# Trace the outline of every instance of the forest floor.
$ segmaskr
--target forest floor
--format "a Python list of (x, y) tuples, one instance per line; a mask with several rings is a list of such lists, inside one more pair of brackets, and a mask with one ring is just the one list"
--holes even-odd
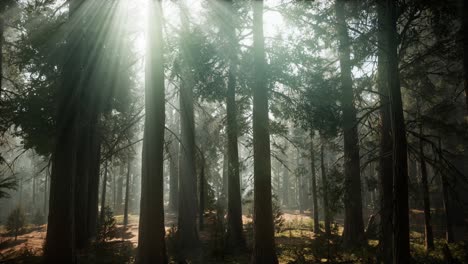
[[(282, 220), (277, 224), (278, 228), (275, 237), (278, 255), (280, 263), (290, 264), (313, 263), (375, 263), (375, 257), (377, 253), (377, 240), (369, 239), (368, 244), (352, 250), (345, 250), (340, 245), (340, 237), (342, 230), (342, 224), (333, 224), (333, 235), (327, 240), (323, 234), (315, 234), (311, 231), (313, 223), (309, 213), (301, 214), (296, 211), (288, 211), (282, 214)], [(83, 257), (81, 263), (133, 263), (138, 239), (138, 216), (130, 215), (127, 230), (122, 226), (123, 216), (117, 214), (116, 218), (117, 226), (116, 237), (109, 239), (104, 243), (94, 245), (90, 253)], [(46, 234), (46, 225), (39, 226), (29, 226), (24, 233), (15, 238), (8, 235), (0, 229), (0, 263), (24, 263), (39, 262)], [(200, 232), (200, 239), (202, 243), (202, 252), (201, 263), (249, 263), (250, 250), (235, 254), (227, 254), (223, 248), (223, 238), (219, 230), (223, 229), (214, 213), (206, 213), (204, 227)], [(416, 263), (446, 263), (442, 251), (444, 244), (442, 240), (436, 240), (436, 250), (430, 253), (425, 253), (422, 243), (423, 239), (423, 234), (413, 231), (411, 235), (412, 243), (412, 253)], [(168, 253), (171, 257), (176, 255), (174, 233), (176, 223), (174, 215), (168, 214), (166, 218), (167, 243)], [(460, 263), (468, 263), (468, 245), (464, 243), (450, 245), (450, 250), (454, 257), (459, 259)], [(246, 238), (252, 237), (251, 217), (243, 215)], [(252, 242), (247, 238), (247, 248), (251, 248)]]

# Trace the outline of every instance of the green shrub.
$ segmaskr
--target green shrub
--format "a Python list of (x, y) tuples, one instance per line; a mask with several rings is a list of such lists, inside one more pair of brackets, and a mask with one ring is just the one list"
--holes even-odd
[(10, 214), (7, 219), (6, 228), (9, 233), (14, 235), (15, 236), (15, 240), (17, 240), (17, 236), (23, 232), (26, 224), (25, 215), (23, 211), (20, 207), (16, 207)]
[(114, 216), (112, 211), (109, 206), (107, 206), (102, 209), (104, 213), (104, 219), (98, 224), (97, 241), (100, 242), (104, 242), (110, 239), (115, 238), (116, 238), (118, 234), (116, 224), (116, 220)]

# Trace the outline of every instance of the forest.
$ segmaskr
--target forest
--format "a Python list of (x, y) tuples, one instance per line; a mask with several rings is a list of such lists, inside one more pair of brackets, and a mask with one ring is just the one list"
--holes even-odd
[(367, 263), (390, 264), (423, 263), (460, 264), (468, 261), (468, 0), (72, 0), (0, 0), (0, 263), (196, 263), (304, 264), (309, 263)]

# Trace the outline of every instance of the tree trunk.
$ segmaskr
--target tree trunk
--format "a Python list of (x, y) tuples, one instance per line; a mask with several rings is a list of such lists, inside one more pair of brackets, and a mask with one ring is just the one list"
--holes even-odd
[(116, 184), (117, 189), (116, 192), (116, 206), (115, 211), (114, 213), (119, 215), (123, 213), (122, 203), (123, 201), (123, 190), (124, 180), (125, 168), (125, 164), (121, 163), (120, 166), (120, 172), (119, 172)]
[(345, 12), (345, 0), (336, 0), (336, 9), (337, 29), (339, 41), (339, 57), (340, 61), (342, 96), (341, 100), (343, 116), (342, 121), (344, 140), (344, 163), (345, 185), (345, 196), (344, 200), (345, 206), (345, 213), (343, 237), (343, 244), (346, 246), (354, 246), (364, 240), (364, 225), (362, 215), (362, 201), (360, 171), (359, 140), (358, 138), (356, 112), (354, 101), (354, 94), (352, 84), (350, 54), (350, 44), (347, 27)]
[(377, 82), (380, 102), (380, 123), (379, 154), (379, 167), (380, 191), (380, 233), (379, 244), (381, 252), (381, 257), (384, 264), (391, 264), (393, 260), (392, 248), (393, 200), (393, 159), (392, 154), (393, 148), (392, 144), (390, 106), (388, 80), (388, 72), (387, 68), (388, 60), (387, 52), (385, 49), (386, 42), (385, 19), (385, 0), (380, 0), (377, 2), (378, 22), (378, 78)]
[(130, 184), (131, 169), (132, 159), (130, 155), (130, 153), (127, 158), (127, 169), (126, 180), (125, 193), (124, 212), (124, 218), (123, 223), (125, 228), (127, 227), (128, 223), (128, 212), (129, 204)]
[(95, 117), (94, 126), (91, 131), (91, 147), (89, 172), (88, 201), (88, 238), (91, 239), (96, 237), (96, 233), (98, 224), (98, 215), (99, 193), (99, 180), (100, 176), (101, 154), (101, 141), (99, 132), (97, 126), (98, 119), (98, 115), (96, 113)]
[(199, 178), (199, 189), (200, 187), (199, 194), (199, 229), (201, 230), (203, 229), (204, 221), (205, 201), (205, 164), (204, 157), (201, 157), (200, 175)]
[(228, 51), (229, 55), (229, 67), (226, 99), (227, 123), (227, 145), (228, 167), (228, 191), (227, 228), (226, 245), (228, 249), (237, 249), (245, 246), (245, 241), (243, 235), (241, 195), (239, 169), (238, 144), (237, 113), (236, 101), (237, 71), (237, 48), (238, 41), (236, 35), (235, 18), (235, 11), (232, 0), (228, 0), (226, 6), (229, 16), (228, 22), (224, 25), (229, 45)]
[(290, 207), (289, 206), (289, 187), (290, 189), (289, 183), (290, 185), (289, 178), (289, 169), (286, 164), (288, 163), (288, 149), (286, 145), (285, 152), (286, 155), (284, 156), (285, 160), (285, 165), (283, 165), (283, 171), (282, 194), (283, 207), (286, 208)]
[[(169, 210), (175, 213), (177, 212), (178, 202), (179, 178), (178, 180), (179, 174), (179, 145), (178, 138), (172, 135), (172, 139), (169, 147), (170, 153), (170, 176), (169, 203), (169, 207), (168, 205)], [(173, 132), (179, 137), (179, 118), (175, 118), (172, 114), (173, 120)]]
[(464, 58), (463, 56), (464, 66), (464, 84), (465, 96), (467, 108), (468, 108), (468, 36), (468, 5), (468, 1), (466, 0), (462, 0), (463, 2), (462, 14), (463, 20), (462, 30), (463, 32), (463, 50)]
[(314, 143), (313, 141), (314, 135), (314, 131), (312, 130), (310, 134), (311, 141), (310, 143), (311, 165), (311, 176), (312, 176), (311, 180), (312, 190), (313, 214), (314, 225), (313, 228), (314, 233), (317, 234), (320, 232), (319, 217), (318, 206), (317, 187), (316, 183), (317, 179), (316, 178), (315, 157)]
[[(56, 119), (56, 125), (55, 144), (52, 156), (52, 168), (50, 189), (48, 225), (44, 249), (45, 263), (75, 263), (75, 254), (74, 209), (75, 205), (74, 196), (74, 189), (76, 170), (76, 157), (77, 151), (79, 104), (79, 88), (78, 84), (81, 76), (80, 59), (79, 52), (73, 52), (64, 63), (63, 68), (63, 86), (59, 89), (57, 98), (58, 104)], [(69, 50), (76, 50), (76, 45), (80, 46), (81, 36), (79, 27), (74, 28), (69, 37)], [(80, 0), (75, 0), (69, 2), (69, 20), (73, 22), (77, 10), (82, 1)]]
[(47, 209), (48, 201), (48, 192), (49, 194), (48, 188), (49, 182), (48, 184), (50, 171), (50, 166), (48, 165), (46, 170), (45, 171), (45, 175), (44, 192), (44, 198), (43, 211), (43, 215), (45, 216), (47, 215), (48, 207)]
[(3, 83), (3, 48), (4, 30), (4, 20), (3, 16), (4, 10), (0, 10), (0, 101), (2, 97)]
[[(428, 182), (428, 176), (424, 152), (423, 140), (420, 138), (419, 147), (420, 157), (421, 179), (423, 198), (424, 206), (425, 228), (425, 245), (426, 251), (433, 250), (434, 248), (434, 243), (433, 232), (431, 222), (430, 200)], [(420, 125), (420, 132), (422, 137), (422, 128)]]
[(328, 183), (326, 173), (326, 168), (324, 158), (324, 147), (325, 141), (323, 138), (321, 144), (321, 150), (320, 148), (321, 154), (320, 160), (321, 166), (321, 171), (323, 194), (322, 193), (323, 199), (324, 221), (325, 233), (328, 238), (330, 238), (331, 234), (331, 221), (329, 205), (328, 200)]
[(257, 264), (264, 263), (276, 264), (278, 261), (275, 249), (274, 229), (272, 207), (271, 178), (270, 138), (269, 131), (268, 102), (268, 86), (267, 82), (264, 40), (263, 25), (263, 1), (252, 1), (253, 9), (253, 37), (254, 69), (255, 77), (253, 91), (253, 137), (254, 159), (254, 215), (253, 219), (254, 239), (252, 262)]
[(165, 105), (164, 70), (163, 47), (163, 33), (162, 28), (163, 18), (161, 0), (149, 0), (148, 13), (148, 38), (145, 81), (145, 120), (144, 135), (142, 155), (142, 171), (139, 231), (137, 258), (136, 262), (140, 264), (151, 263), (167, 263), (167, 259), (165, 241), (163, 184), (164, 151)]
[(385, 28), (387, 33), (386, 46), (388, 58), (388, 80), (391, 109), (390, 107), (393, 142), (393, 166), (394, 198), (394, 230), (393, 239), (394, 253), (393, 259), (394, 263), (410, 263), (409, 226), (408, 184), (407, 151), (407, 146), (406, 131), (403, 111), (403, 107), (399, 77), (398, 58), (397, 50), (398, 44), (396, 3), (391, 0), (386, 0), (386, 11)]
[[(195, 166), (195, 133), (194, 116), (193, 93), (194, 79), (192, 71), (193, 63), (192, 47), (186, 41), (181, 44), (181, 53), (187, 64), (183, 70), (180, 86), (180, 110), (181, 132), (181, 154), (179, 162), (179, 190), (178, 235), (178, 248), (181, 260), (190, 259), (199, 257), (199, 253), (200, 245), (197, 227), (197, 209), (198, 205), (197, 196), (197, 178)], [(188, 9), (184, 0), (180, 5), (181, 11), (181, 36), (190, 36), (190, 30), (188, 18)]]
[(104, 217), (105, 217), (104, 213), (104, 209), (106, 205), (106, 196), (107, 184), (108, 166), (108, 162), (106, 159), (105, 164), (103, 179), (102, 184), (101, 201), (100, 212), (99, 225), (102, 225), (104, 222)]

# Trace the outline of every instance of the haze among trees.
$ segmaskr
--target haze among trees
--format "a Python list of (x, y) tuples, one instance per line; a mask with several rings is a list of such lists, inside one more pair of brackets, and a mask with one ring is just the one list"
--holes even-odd
[(0, 263), (250, 263), (254, 264), (297, 263), (468, 263), (468, 0), (401, 0), (249, 0), (0, 0)]

